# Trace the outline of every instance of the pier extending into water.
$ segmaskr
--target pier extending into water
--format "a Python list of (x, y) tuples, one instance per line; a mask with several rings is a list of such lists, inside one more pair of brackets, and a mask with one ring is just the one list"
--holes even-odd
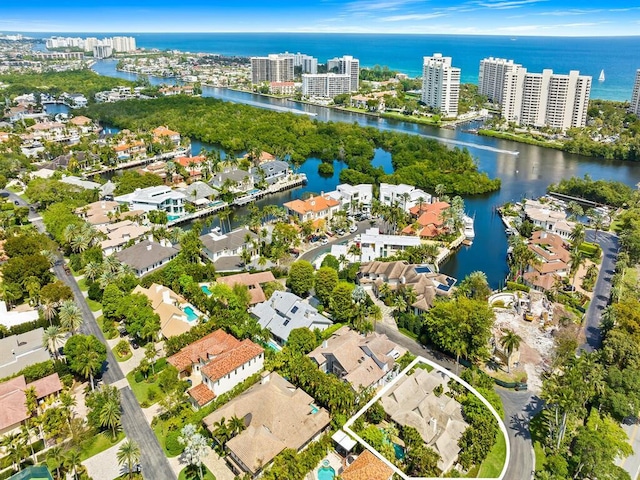
[(294, 178), (289, 180), (275, 183), (265, 189), (236, 198), (231, 204), (235, 206), (242, 206), (264, 197), (265, 195), (273, 194), (302, 186), (307, 184), (307, 176), (303, 173), (298, 174), (294, 174)]
[(210, 206), (196, 211), (180, 217), (170, 221), (166, 225), (167, 228), (172, 227), (196, 220), (200, 218), (208, 216), (226, 208), (230, 205), (226, 202), (218, 201), (220, 202), (215, 202)]
[(147, 157), (126, 162), (120, 163), (116, 165), (104, 168), (103, 169), (86, 173), (85, 176), (90, 177), (96, 175), (101, 175), (116, 172), (114, 171), (123, 170), (149, 164), (157, 161), (176, 158), (176, 157), (189, 155), (189, 150), (177, 150), (175, 151), (161, 154), (151, 157)]

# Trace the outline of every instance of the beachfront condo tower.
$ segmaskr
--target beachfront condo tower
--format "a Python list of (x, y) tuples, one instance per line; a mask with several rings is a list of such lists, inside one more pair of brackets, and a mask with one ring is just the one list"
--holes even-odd
[(486, 96), (489, 101), (495, 104), (502, 104), (502, 100), (504, 88), (504, 82), (505, 74), (511, 72), (514, 68), (522, 66), (513, 62), (513, 60), (509, 60), (502, 58), (496, 58), (490, 57), (481, 60), (479, 72), (479, 94)]
[(637, 69), (636, 74), (632, 95), (631, 104), (631, 110), (635, 115), (640, 116), (640, 69)]
[(546, 69), (541, 73), (529, 73), (524, 67), (517, 67), (505, 74), (502, 107), (502, 117), (508, 121), (521, 125), (528, 125), (538, 127), (549, 127), (564, 130), (574, 127), (585, 127), (592, 80), (591, 76), (580, 75), (578, 71), (570, 71), (568, 75), (564, 74), (554, 74), (552, 70)]
[(422, 101), (428, 106), (438, 110), (446, 117), (456, 117), (458, 112), (458, 107), (460, 84), (460, 78), (461, 70), (451, 65), (452, 61), (451, 57), (443, 57), (441, 53), (436, 53), (431, 57), (424, 57), (423, 68)]
[(286, 82), (293, 81), (294, 77), (294, 56), (291, 54), (270, 54), (266, 57), (251, 57), (252, 83), (257, 84), (264, 82)]

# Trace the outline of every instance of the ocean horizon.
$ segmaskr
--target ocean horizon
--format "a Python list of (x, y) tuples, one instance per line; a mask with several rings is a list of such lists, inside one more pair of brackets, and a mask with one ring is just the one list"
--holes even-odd
[[(360, 60), (361, 67), (385, 66), (415, 78), (422, 74), (422, 58), (437, 53), (452, 57), (453, 66), (461, 68), (461, 82), (477, 84), (480, 59), (488, 57), (510, 58), (531, 72), (540, 72), (544, 69), (551, 69), (556, 73), (565, 74), (572, 70), (579, 70), (581, 74), (592, 76), (591, 99), (630, 101), (636, 70), (640, 68), (640, 51), (637, 47), (640, 37), (559, 37), (409, 34), (263, 33), (96, 33), (32, 32), (24, 34), (36, 38), (46, 38), (51, 36), (100, 37), (119, 35), (135, 36), (138, 47), (148, 49), (171, 50), (194, 53), (206, 53), (230, 56), (262, 56), (270, 53), (301, 52), (318, 58), (319, 63), (325, 63), (328, 59), (345, 55), (352, 55)], [(605, 82), (597, 81), (601, 71), (605, 71)]]

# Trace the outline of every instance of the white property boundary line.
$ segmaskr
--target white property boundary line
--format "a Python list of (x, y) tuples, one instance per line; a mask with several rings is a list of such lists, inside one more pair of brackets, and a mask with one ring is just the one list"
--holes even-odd
[(452, 372), (431, 361), (426, 359), (422, 356), (418, 356), (397, 376), (379, 392), (363, 407), (344, 424), (343, 429), (388, 466), (397, 474), (405, 480), (437, 480), (442, 477), (409, 477), (354, 432), (350, 428), (353, 423), (388, 391), (418, 363), (424, 363), (430, 366), (461, 384), (481, 400), (484, 405), (489, 409), (497, 421), (500, 430), (504, 437), (506, 448), (506, 452), (504, 464), (498, 480), (504, 479), (510, 460), (510, 445), (507, 430), (503, 422), (495, 408), (472, 386)]

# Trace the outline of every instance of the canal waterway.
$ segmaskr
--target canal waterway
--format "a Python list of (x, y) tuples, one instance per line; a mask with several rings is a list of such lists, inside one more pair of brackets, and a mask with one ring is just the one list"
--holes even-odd
[[(479, 169), (492, 177), (499, 177), (502, 181), (502, 188), (498, 191), (488, 195), (465, 197), (466, 211), (475, 218), (475, 239), (472, 246), (462, 248), (441, 266), (441, 271), (459, 279), (476, 270), (485, 272), (491, 286), (495, 288), (502, 284), (508, 272), (506, 261), (507, 238), (501, 221), (494, 211), (496, 207), (508, 201), (518, 201), (525, 197), (536, 197), (545, 193), (548, 185), (569, 177), (589, 175), (595, 179), (617, 180), (633, 186), (640, 181), (640, 163), (609, 161), (581, 156), (550, 149), (504, 140), (478, 136), (458, 129), (454, 130), (444, 129), (374, 117), (227, 89), (203, 87), (203, 96), (267, 108), (288, 109), (314, 114), (319, 121), (355, 122), (361, 125), (414, 134), (436, 139), (452, 147), (467, 148), (476, 159)], [(298, 170), (307, 174), (310, 183), (305, 187), (263, 198), (258, 204), (280, 204), (309, 192), (318, 193), (335, 189), (343, 164), (336, 161), (334, 175), (328, 178), (320, 176), (317, 172), (318, 159), (310, 159)], [(97, 73), (133, 80), (137, 76), (115, 71), (116, 61), (99, 61), (93, 68)], [(374, 166), (382, 166), (385, 172), (392, 172), (391, 157), (387, 152), (378, 150), (373, 161)], [(152, 84), (172, 83), (172, 79), (162, 79), (150, 77)], [(194, 155), (203, 147), (201, 143), (193, 141)], [(238, 211), (235, 218), (240, 218), (244, 212)]]

